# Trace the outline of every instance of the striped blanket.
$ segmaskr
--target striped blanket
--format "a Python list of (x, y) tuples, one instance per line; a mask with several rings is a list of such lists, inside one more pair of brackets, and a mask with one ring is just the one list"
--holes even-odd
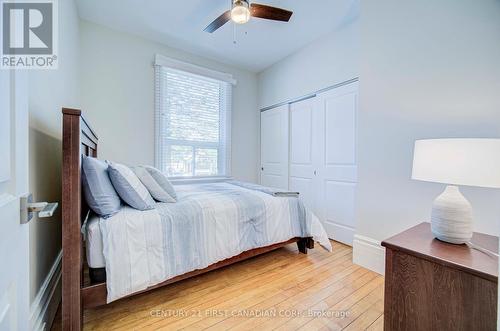
[(331, 251), (330, 242), (319, 220), (305, 208), (301, 201), (294, 197), (275, 197), (256, 189), (252, 189), (226, 183), (212, 183), (206, 184), (177, 186), (178, 203), (158, 203), (155, 210), (140, 211), (124, 206), (120, 212), (107, 219), (100, 219), (100, 224), (104, 247), (103, 251), (106, 263), (108, 303), (187, 272), (200, 269), (248, 250), (285, 241), (294, 237), (312, 237), (326, 249)]

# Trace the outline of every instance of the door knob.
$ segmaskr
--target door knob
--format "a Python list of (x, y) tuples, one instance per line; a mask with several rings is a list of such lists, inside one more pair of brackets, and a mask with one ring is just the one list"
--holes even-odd
[(261, 170), (264, 171), (264, 167), (261, 167)]
[(20, 202), (21, 224), (25, 224), (29, 222), (33, 217), (33, 213), (38, 213), (38, 218), (44, 218), (53, 216), (54, 213), (58, 206), (58, 203), (36, 202), (32, 202), (33, 198), (32, 194), (28, 194), (21, 197)]

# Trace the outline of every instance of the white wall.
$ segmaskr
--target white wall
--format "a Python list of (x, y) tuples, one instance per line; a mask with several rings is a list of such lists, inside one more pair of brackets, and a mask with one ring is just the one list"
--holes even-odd
[[(35, 201), (61, 202), (61, 160), (62, 149), (61, 142), (62, 122), (61, 107), (78, 107), (80, 98), (79, 77), (79, 21), (76, 6), (73, 0), (58, 1), (59, 27), (59, 68), (55, 70), (33, 70), (29, 72), (29, 105), (30, 119), (29, 142), (29, 185)], [(30, 223), (30, 300), (33, 302), (61, 250), (61, 206), (53, 218), (39, 220), (35, 217)], [(59, 299), (55, 294), (55, 309)]]
[(259, 108), (261, 108), (299, 97), (359, 76), (359, 24), (356, 16), (341, 28), (318, 39), (312, 43), (263, 71), (258, 75)]
[(181, 60), (232, 74), (238, 82), (233, 91), (232, 134), (232, 174), (237, 178), (253, 182), (257, 182), (259, 148), (258, 144), (259, 130), (259, 113), (257, 109), (257, 81), (256, 74), (219, 63), (156, 43), (139, 37), (117, 31), (85, 21), (81, 21), (81, 39), (83, 112), (94, 127), (100, 139), (99, 157), (129, 164), (154, 164), (154, 72), (152, 64), (156, 53)]
[[(359, 138), (359, 177), (357, 234), (380, 241), (420, 222), (429, 220), (432, 200), (444, 189), (443, 185), (410, 180), (414, 140), (421, 138), (460, 137), (500, 137), (500, 2), (496, 0), (440, 0), (418, 0), (408, 1), (388, 0), (374, 1), (366, 0), (362, 2), (361, 19), (361, 52)], [(498, 235), (500, 222), (500, 194), (498, 190), (475, 188), (463, 188), (462, 192), (472, 202), (475, 217), (474, 230)]]

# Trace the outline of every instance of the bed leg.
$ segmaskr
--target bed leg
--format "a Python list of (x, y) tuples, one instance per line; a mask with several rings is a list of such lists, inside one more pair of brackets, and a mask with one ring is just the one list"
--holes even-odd
[(307, 254), (307, 249), (305, 241), (302, 239), (300, 239), (297, 243), (298, 249), (300, 253)]
[(298, 242), (297, 240), (297, 246), (300, 253), (307, 254), (307, 249), (313, 249), (314, 247), (314, 241), (312, 238), (308, 237), (309, 238), (300, 238)]
[(307, 254), (307, 249), (306, 242), (305, 238), (301, 238), (297, 241), (297, 245), (299, 252), (303, 254)]

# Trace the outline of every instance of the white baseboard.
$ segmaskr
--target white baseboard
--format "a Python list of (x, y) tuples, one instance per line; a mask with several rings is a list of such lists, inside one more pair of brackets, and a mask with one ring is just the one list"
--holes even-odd
[(353, 242), (355, 230), (353, 228), (338, 224), (332, 222), (324, 221), (323, 225), (330, 239), (343, 243), (350, 246), (353, 246)]
[(376, 272), (383, 275), (385, 271), (385, 248), (380, 245), (380, 241), (375, 240), (371, 238), (355, 234), (353, 244), (353, 262), (363, 267)]
[(62, 255), (62, 250), (57, 257), (34, 300), (30, 308), (30, 324), (31, 330), (42, 331), (49, 330), (56, 314), (61, 297)]

